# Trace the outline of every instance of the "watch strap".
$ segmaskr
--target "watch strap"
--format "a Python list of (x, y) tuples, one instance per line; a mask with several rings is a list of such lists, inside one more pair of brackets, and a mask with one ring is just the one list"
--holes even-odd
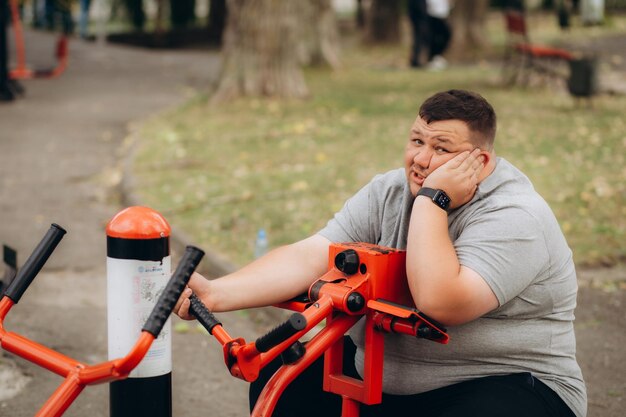
[(425, 187), (421, 187), (418, 191), (416, 196), (424, 195), (432, 199), (434, 198), (438, 190), (436, 189)]

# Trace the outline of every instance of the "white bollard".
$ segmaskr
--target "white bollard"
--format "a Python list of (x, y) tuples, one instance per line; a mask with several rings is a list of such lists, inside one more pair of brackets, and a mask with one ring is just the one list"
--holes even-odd
[[(165, 287), (171, 275), (171, 261), (169, 243), (171, 229), (168, 223), (157, 211), (144, 207), (130, 207), (118, 213), (107, 225), (107, 307), (108, 329), (108, 358), (114, 359), (126, 356), (139, 336), (141, 329)], [(171, 352), (171, 323), (169, 318), (161, 332), (142, 361), (125, 380), (110, 383), (110, 417), (135, 417), (139, 416), (172, 417), (171, 380), (172, 365)]]

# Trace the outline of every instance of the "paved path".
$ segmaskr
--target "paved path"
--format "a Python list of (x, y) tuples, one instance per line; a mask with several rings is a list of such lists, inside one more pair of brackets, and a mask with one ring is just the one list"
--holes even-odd
[[(18, 332), (84, 362), (95, 363), (106, 359), (106, 244), (104, 228), (109, 219), (122, 208), (119, 195), (125, 139), (131, 122), (139, 120), (183, 101), (194, 88), (206, 88), (219, 69), (216, 54), (206, 51), (151, 51), (72, 40), (69, 69), (59, 79), (24, 81), (26, 96), (8, 104), (0, 104), (0, 242), (9, 244), (17, 249), (21, 265), (53, 221), (69, 230), (44, 270), (8, 317), (6, 329)], [(223, 416), (246, 415), (245, 384), (230, 377), (222, 363), (220, 348), (203, 333), (174, 336), (174, 408), (176, 416), (218, 415)], [(62, 379), (21, 360), (12, 360), (4, 353), (0, 353), (0, 392), (0, 398), (8, 393), (10, 386), (20, 382), (6, 378), (11, 368), (27, 374), (27, 388), (14, 398), (0, 402), (0, 416), (32, 416)], [(104, 385), (87, 388), (65, 415), (70, 416), (108, 416), (108, 387)], [(26, 40), (30, 62), (35, 66), (54, 63), (52, 54), (55, 38), (47, 34), (28, 32)], [(251, 330), (239, 327), (236, 315), (233, 330), (249, 335)]]

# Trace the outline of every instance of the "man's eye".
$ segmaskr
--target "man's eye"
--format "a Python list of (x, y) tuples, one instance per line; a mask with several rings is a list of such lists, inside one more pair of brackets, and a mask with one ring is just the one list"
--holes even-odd
[(413, 137), (412, 142), (417, 145), (422, 145), (423, 143), (424, 142), (420, 139), (414, 138)]
[(435, 150), (439, 153), (448, 153), (450, 152), (446, 149), (439, 147), (438, 146)]

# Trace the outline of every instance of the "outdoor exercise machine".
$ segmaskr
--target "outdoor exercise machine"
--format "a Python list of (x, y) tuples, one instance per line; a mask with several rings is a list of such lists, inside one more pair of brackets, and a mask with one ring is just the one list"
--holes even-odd
[(64, 381), (48, 399), (35, 416), (40, 417), (57, 417), (62, 415), (87, 385), (91, 385), (110, 382), (127, 378), (132, 370), (140, 363), (161, 331), (188, 281), (204, 254), (200, 249), (188, 246), (177, 267), (151, 312), (142, 329), (141, 333), (132, 349), (124, 357), (92, 365), (87, 365), (13, 332), (5, 331), (4, 320), (14, 305), (18, 303), (24, 293), (52, 253), (66, 232), (62, 227), (53, 224), (17, 274), (0, 299), (0, 345), (3, 349), (64, 377)]
[[(405, 272), (406, 252), (380, 246), (361, 243), (330, 244), (328, 271), (311, 285), (307, 294), (277, 306), (294, 312), (286, 321), (249, 344), (243, 338), (232, 338), (216, 318), (196, 296), (192, 294), (190, 311), (222, 346), (225, 363), (232, 375), (249, 382), (258, 379), (260, 370), (280, 355), (284, 362), (265, 386), (252, 413), (253, 417), (270, 416), (287, 385), (324, 353), (324, 390), (342, 396), (342, 417), (359, 417), (360, 404), (376, 404), (382, 401), (382, 387), (385, 333), (398, 333), (446, 344), (449, 339), (445, 328), (413, 308)], [(188, 246), (176, 270), (147, 320), (135, 345), (125, 357), (89, 366), (4, 329), (3, 322), (9, 311), (16, 304), (66, 232), (54, 223), (0, 299), (0, 347), (64, 377), (64, 381), (41, 408), (35, 417), (57, 417), (62, 415), (86, 386), (125, 379), (140, 362), (163, 327), (182, 291), (203, 255), (200, 249)], [(343, 374), (343, 335), (361, 319), (365, 320), (365, 342), (363, 378), (357, 379)], [(326, 325), (307, 342), (303, 343), (298, 340), (324, 321)]]
[(22, 24), (19, 11), (18, 0), (9, 0), (11, 12), (11, 19), (14, 35), (16, 51), (16, 66), (9, 71), (9, 78), (15, 80), (41, 78), (55, 78), (62, 74), (66, 69), (69, 55), (68, 44), (68, 39), (66, 34), (62, 33), (57, 41), (55, 55), (57, 61), (56, 66), (50, 68), (36, 69), (30, 68), (26, 63), (26, 51)]
[[(248, 381), (256, 380), (261, 369), (281, 354), (283, 364), (270, 379), (262, 391), (252, 412), (252, 417), (271, 416), (278, 400), (287, 386), (320, 356), (324, 353), (324, 390), (340, 395), (342, 399), (342, 417), (359, 417), (360, 405), (381, 403), (385, 333), (398, 333), (446, 344), (449, 339), (445, 328), (415, 309), (406, 306), (413, 305), (408, 287), (405, 271), (406, 252), (365, 243), (347, 243), (330, 245), (328, 272), (311, 285), (306, 295), (277, 306), (295, 311), (286, 321), (251, 344), (240, 338), (232, 338), (195, 295), (191, 296), (190, 311), (223, 347), (225, 364), (233, 376)], [(365, 321), (365, 342), (363, 379), (359, 380), (343, 374), (343, 335), (363, 317)], [(325, 326), (305, 344), (297, 340), (326, 319)]]

